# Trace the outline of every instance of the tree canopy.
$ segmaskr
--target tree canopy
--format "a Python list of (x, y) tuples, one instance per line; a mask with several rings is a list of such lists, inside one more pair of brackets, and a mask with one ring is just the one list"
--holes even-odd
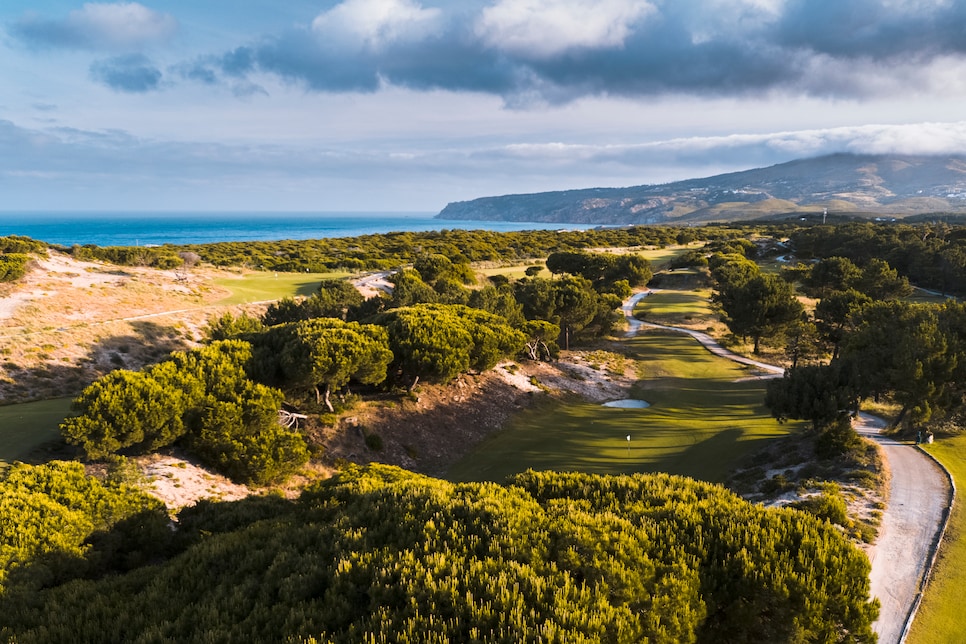
[(0, 595), (0, 638), (23, 643), (44, 642), (200, 641), (216, 637), (224, 641), (411, 642), (439, 641), (656, 642), (873, 642), (877, 603), (869, 601), (868, 559), (830, 525), (799, 511), (754, 506), (719, 487), (669, 475), (604, 476), (529, 472), (513, 478), (507, 486), (477, 483), (453, 484), (386, 466), (350, 469), (305, 491), (297, 501), (267, 497), (231, 503), (206, 503), (180, 512), (178, 533), (167, 532), (169, 544), (151, 564), (99, 579), (78, 578), (54, 585), (33, 598), (17, 592)]
[(170, 359), (140, 372), (117, 370), (92, 383), (72, 404), (76, 415), (64, 420), (60, 429), (67, 442), (82, 447), (89, 458), (95, 459), (125, 451), (145, 452), (182, 441), (208, 463), (233, 477), (246, 482), (267, 483), (292, 473), (308, 460), (307, 448), (301, 436), (282, 427), (278, 422), (278, 413), (283, 397), (281, 392), (250, 380), (246, 370), (252, 358), (251, 346), (242, 340), (219, 341), (197, 350), (173, 353)]
[(390, 347), (394, 357), (392, 368), (405, 378), (444, 382), (470, 370), (483, 371), (492, 367), (502, 358), (513, 355), (522, 350), (525, 342), (523, 333), (511, 327), (505, 319), (491, 313), (461, 305), (420, 304), (390, 310), (374, 318), (374, 323), (385, 327), (388, 333)]
[(724, 283), (719, 285), (719, 290), (715, 297), (725, 313), (724, 319), (733, 333), (743, 337), (749, 336), (753, 339), (755, 353), (759, 352), (761, 338), (770, 334), (801, 318), (804, 308), (795, 296), (791, 286), (776, 275), (761, 274), (737, 283)]

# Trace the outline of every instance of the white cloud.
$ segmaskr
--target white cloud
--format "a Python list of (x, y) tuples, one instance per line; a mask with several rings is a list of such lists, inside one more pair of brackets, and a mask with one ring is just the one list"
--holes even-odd
[(842, 152), (862, 154), (905, 154), (909, 155), (966, 154), (966, 122), (948, 123), (923, 123), (899, 125), (878, 124), (768, 133), (678, 138), (639, 143), (593, 145), (556, 142), (508, 144), (492, 154), (509, 158), (532, 161), (568, 158), (581, 163), (604, 159), (623, 160), (631, 166), (646, 157), (656, 164), (685, 154), (688, 158), (705, 157), (710, 161), (721, 155), (732, 156), (735, 151), (744, 151), (752, 158), (769, 151), (782, 156), (784, 160)]
[(93, 46), (100, 48), (121, 49), (137, 49), (143, 45), (164, 42), (174, 35), (178, 28), (177, 20), (171, 15), (154, 11), (140, 4), (131, 2), (114, 4), (98, 3), (86, 3), (82, 9), (71, 12), (66, 21), (66, 27), (76, 33)]
[(547, 58), (572, 49), (593, 49), (621, 47), (636, 23), (656, 10), (650, 3), (637, 0), (498, 0), (496, 4), (483, 9), (476, 25), (476, 34), (490, 46), (524, 56)]
[(372, 49), (378, 49), (392, 42), (418, 40), (432, 33), (436, 27), (441, 11), (435, 8), (425, 8), (411, 0), (348, 0), (315, 17), (312, 25), (313, 30), (321, 36), (338, 41), (351, 41)]

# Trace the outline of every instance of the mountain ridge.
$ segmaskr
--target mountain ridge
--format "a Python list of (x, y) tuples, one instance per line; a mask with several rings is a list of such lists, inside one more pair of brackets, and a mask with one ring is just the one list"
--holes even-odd
[(899, 217), (936, 212), (966, 212), (966, 155), (884, 155), (838, 153), (830, 155), (801, 159), (766, 167), (662, 184), (648, 184), (619, 188), (589, 188), (526, 194), (494, 196), (450, 203), (436, 216), (441, 219), (515, 221), (603, 224), (664, 224), (746, 220), (819, 211), (877, 214), (887, 214)]

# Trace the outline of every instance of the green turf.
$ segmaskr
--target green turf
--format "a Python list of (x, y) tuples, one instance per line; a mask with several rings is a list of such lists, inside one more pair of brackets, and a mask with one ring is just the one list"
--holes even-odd
[(216, 278), (215, 283), (231, 291), (233, 294), (217, 303), (225, 305), (240, 304), (281, 299), (285, 297), (308, 296), (315, 292), (322, 280), (344, 278), (350, 274), (343, 272), (321, 273), (283, 273), (260, 272), (250, 273), (238, 278)]
[(553, 276), (545, 267), (543, 261), (537, 263), (533, 262), (526, 264), (518, 264), (507, 266), (491, 267), (478, 270), (477, 272), (487, 277), (498, 275), (502, 275), (511, 280), (517, 280), (526, 277), (526, 270), (531, 266), (537, 265), (541, 267), (541, 272), (537, 275), (542, 278), (549, 278)]
[(925, 593), (918, 613), (906, 642), (910, 644), (941, 644), (966, 641), (966, 622), (963, 618), (961, 602), (963, 590), (966, 586), (966, 510), (963, 506), (963, 495), (966, 491), (966, 435), (940, 439), (926, 447), (951, 473), (957, 488), (957, 495), (935, 569)]
[(903, 298), (903, 301), (914, 303), (931, 304), (941, 305), (946, 302), (947, 298), (944, 296), (934, 294), (915, 287), (911, 294)]
[(44, 444), (59, 438), (58, 425), (69, 413), (71, 398), (49, 400), (4, 406), (0, 406), (0, 462), (10, 462), (23, 458), (34, 449)]
[(616, 409), (585, 402), (544, 402), (522, 413), (508, 428), (493, 436), (451, 468), (447, 477), (453, 480), (502, 480), (508, 475), (529, 469), (573, 470), (609, 474), (663, 471), (715, 482), (723, 481), (736, 465), (767, 442), (796, 430), (797, 424), (781, 425), (771, 418), (763, 404), (764, 386), (760, 381), (734, 382), (750, 372), (739, 364), (714, 356), (689, 337), (679, 334), (649, 332), (623, 342), (628, 356), (640, 362), (645, 377), (632, 396), (648, 401), (652, 406), (646, 409)]
[[(634, 254), (639, 255), (649, 260), (654, 271), (660, 270), (672, 259), (684, 253), (689, 248), (680, 246), (646, 249), (633, 251)], [(535, 265), (544, 266), (544, 260), (531, 260), (527, 263), (487, 268), (477, 271), (486, 276), (503, 275), (512, 280), (523, 278), (528, 267)], [(544, 267), (538, 275), (539, 277), (548, 278), (553, 275)]]
[(712, 321), (716, 319), (716, 315), (712, 309), (709, 300), (711, 292), (707, 289), (699, 290), (660, 290), (640, 300), (635, 307), (634, 313), (638, 318), (653, 323), (669, 325), (693, 324), (705, 320)]

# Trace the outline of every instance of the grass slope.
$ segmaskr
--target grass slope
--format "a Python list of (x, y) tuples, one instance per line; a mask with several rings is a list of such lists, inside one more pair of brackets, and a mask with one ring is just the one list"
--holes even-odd
[(0, 462), (10, 462), (23, 458), (33, 450), (46, 443), (58, 439), (60, 435), (58, 428), (61, 421), (68, 415), (71, 401), (70, 397), (4, 406), (0, 407)]
[(529, 468), (609, 474), (664, 471), (714, 482), (723, 481), (736, 464), (771, 440), (795, 431), (796, 424), (781, 425), (771, 418), (763, 404), (764, 386), (760, 381), (734, 382), (750, 374), (742, 365), (712, 355), (691, 338), (678, 334), (649, 332), (621, 343), (629, 356), (640, 363), (645, 376), (634, 395), (652, 404), (647, 409), (616, 409), (581, 401), (547, 402), (521, 414), (507, 429), (493, 436), (451, 468), (448, 478), (459, 481), (489, 480), (498, 481)]
[(957, 498), (954, 504), (938, 559), (919, 611), (906, 641), (910, 644), (942, 644), (966, 641), (966, 623), (962, 615), (962, 590), (966, 585), (966, 566), (961, 565), (966, 561), (966, 510), (963, 506), (962, 496), (966, 488), (966, 436), (958, 436), (940, 440), (926, 448), (950, 471), (957, 487)]

